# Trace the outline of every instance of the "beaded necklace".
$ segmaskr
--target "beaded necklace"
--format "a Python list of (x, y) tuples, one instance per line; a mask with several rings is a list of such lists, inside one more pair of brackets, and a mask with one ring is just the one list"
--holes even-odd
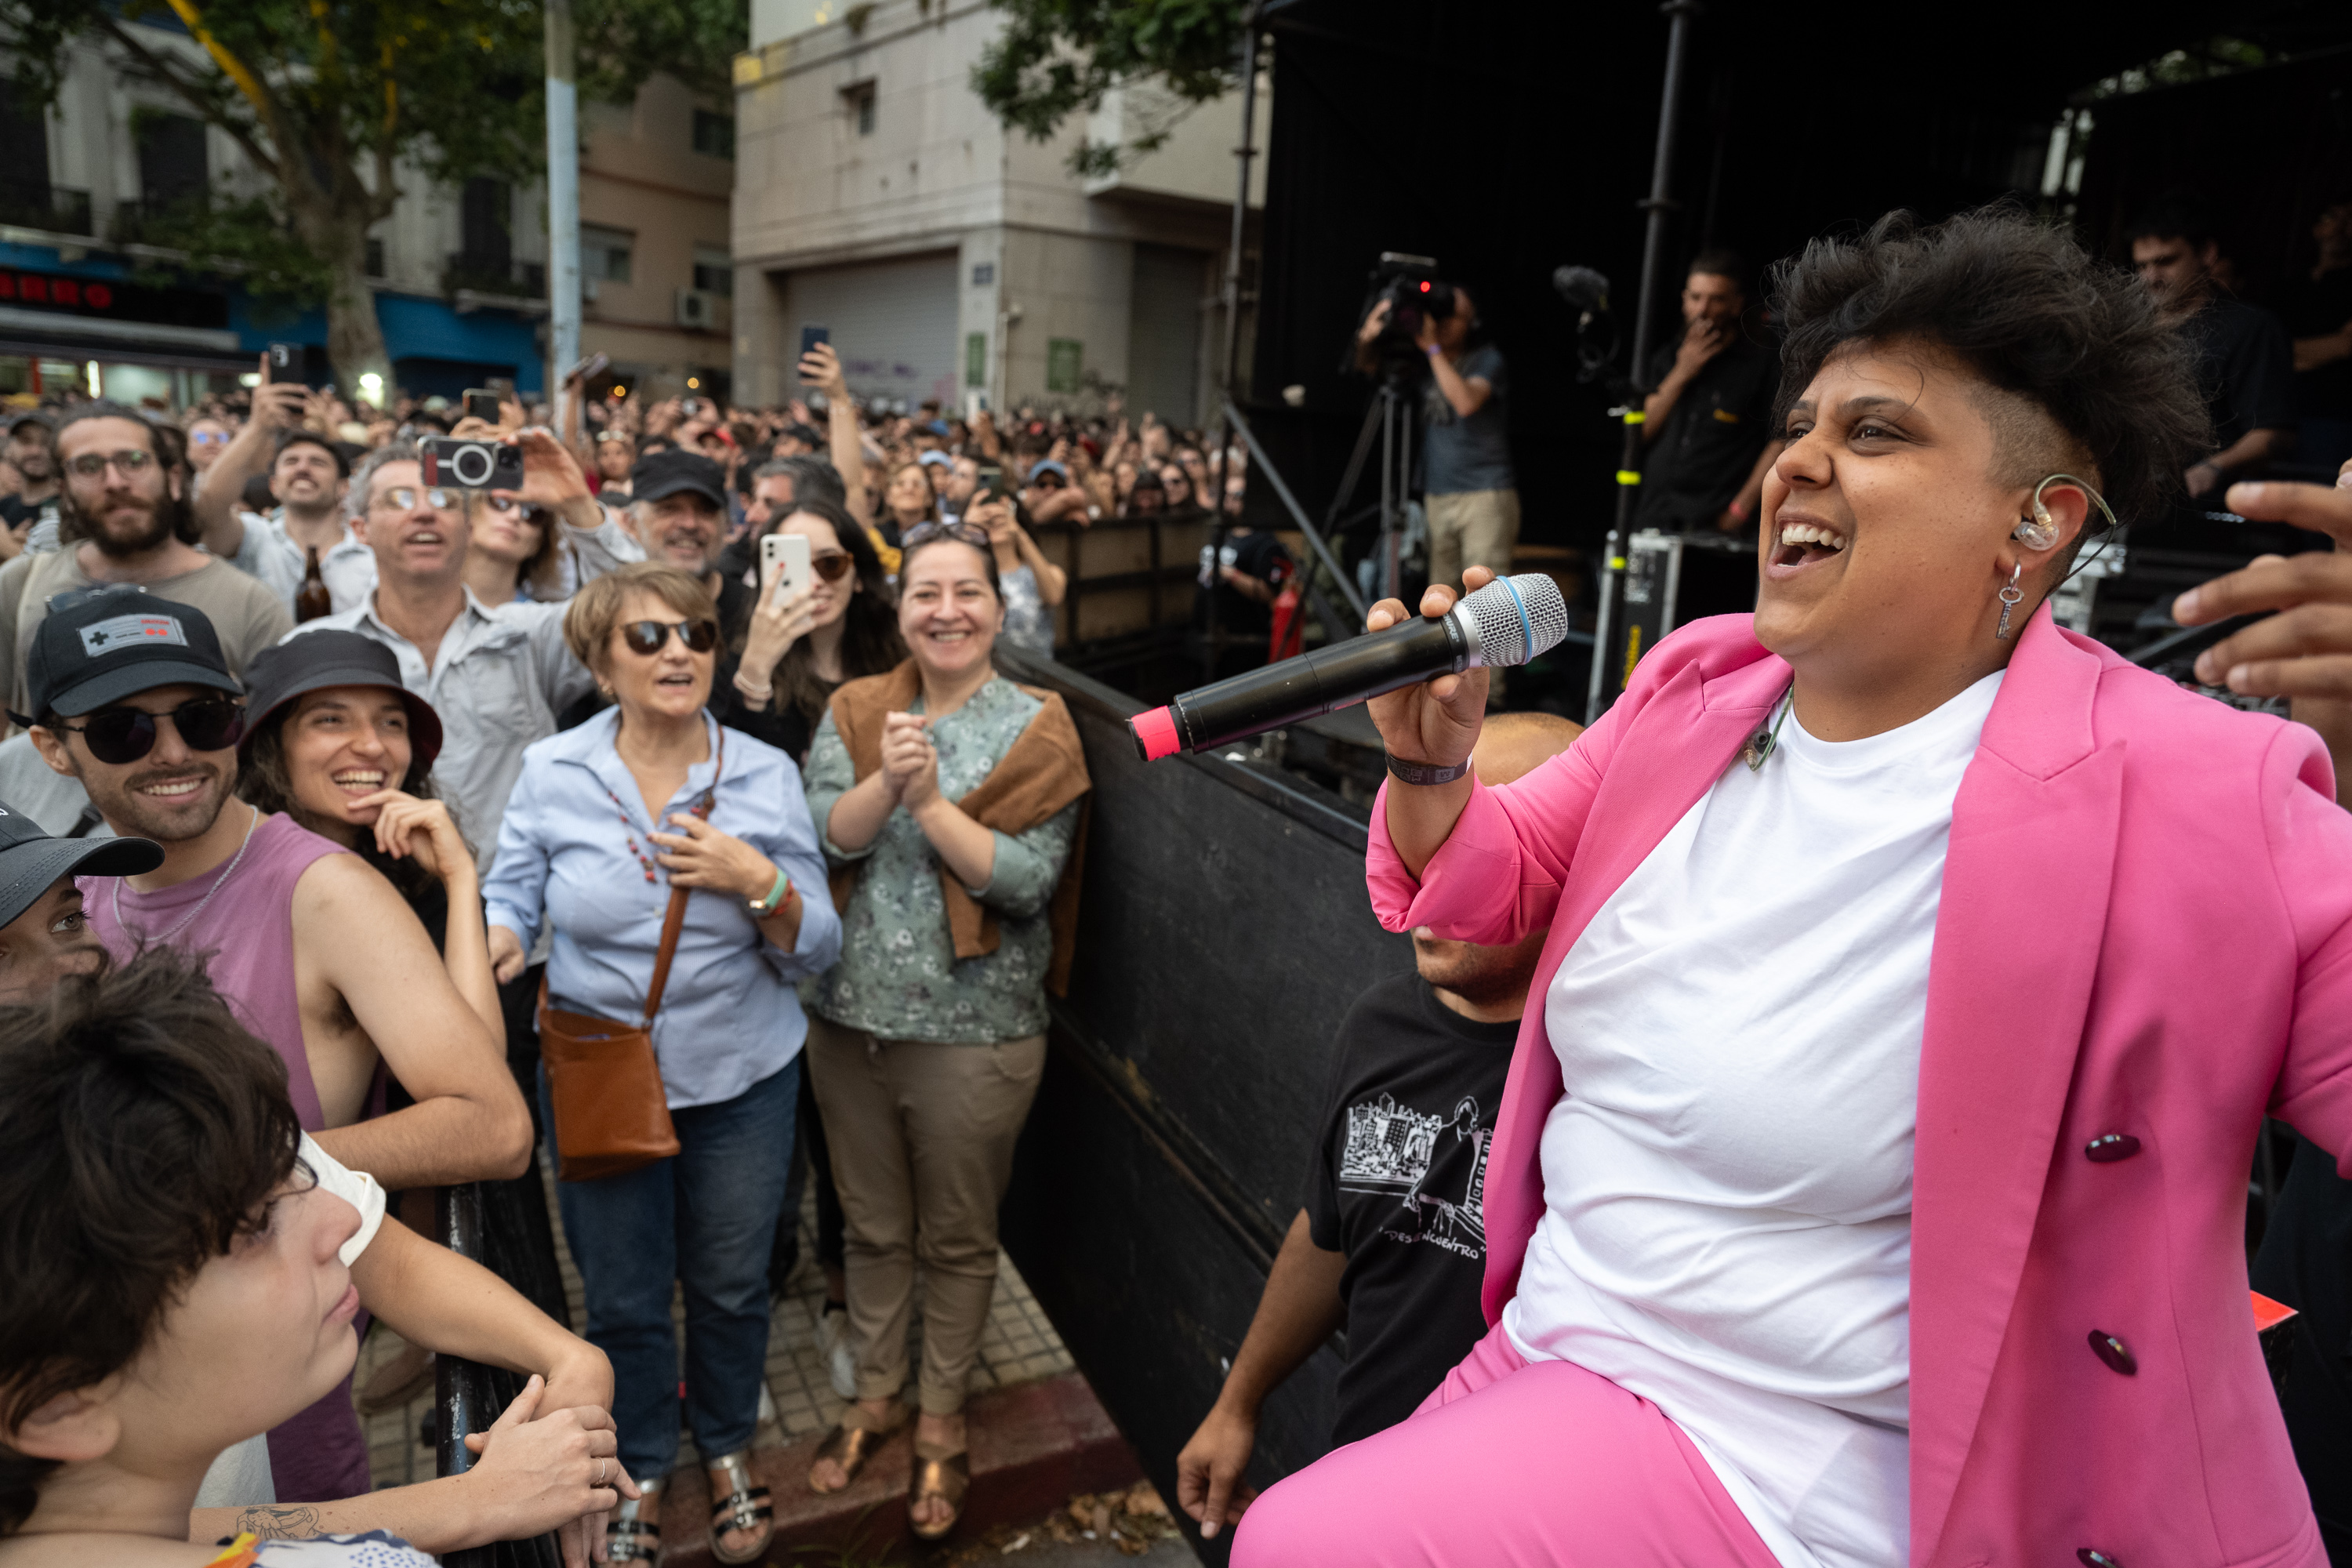
[[(641, 847), (635, 835), (635, 823), (626, 806), (610, 788), (606, 786), (604, 793), (614, 806), (625, 827), (626, 843), (631, 853), (642, 868), (645, 881), (650, 885), (657, 882), (656, 862)], [(690, 808), (691, 815), (707, 821), (714, 805), (716, 786), (724, 766), (724, 727), (719, 730), (716, 751), (716, 763), (712, 780), (696, 805)]]

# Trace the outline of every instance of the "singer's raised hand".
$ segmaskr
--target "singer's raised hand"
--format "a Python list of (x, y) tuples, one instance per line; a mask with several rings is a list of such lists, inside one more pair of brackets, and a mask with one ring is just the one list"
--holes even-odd
[[(1389, 752), (1401, 760), (1452, 767), (1466, 761), (1481, 730), (1489, 680), (1488, 672), (1481, 667), (1458, 674), (1448, 674), (1368, 700), (1367, 710), (1380, 730)], [(1375, 633), (1402, 623), (1409, 616), (1403, 605), (1396, 599), (1382, 599), (1370, 607), (1366, 630)], [(1421, 613), (1431, 619), (1444, 616), (1461, 597), (1451, 587), (1434, 584), (1422, 595)], [(1475, 565), (1465, 573), (1465, 588), (1474, 591), (1495, 580), (1495, 573)]]
[[(1484, 668), (1449, 674), (1370, 700), (1366, 705), (1392, 758), (1446, 769), (1467, 763), (1482, 726), (1489, 678)], [(1472, 791), (1467, 773), (1444, 784), (1408, 784), (1392, 777), (1385, 791), (1385, 823), (1392, 844), (1410, 872), (1417, 878), (1451, 833)], [(1408, 616), (1401, 601), (1386, 598), (1374, 605), (1367, 616), (1368, 632), (1379, 632), (1402, 623)], [(1460, 595), (1441, 584), (1426, 590), (1419, 605), (1423, 616), (1434, 618), (1450, 612)], [(1465, 573), (1465, 589), (1474, 591), (1495, 580), (1494, 572), (1473, 566)]]

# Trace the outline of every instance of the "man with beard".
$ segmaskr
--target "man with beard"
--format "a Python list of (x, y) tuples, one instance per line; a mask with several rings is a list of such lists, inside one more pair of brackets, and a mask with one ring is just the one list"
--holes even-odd
[(45, 524), (53, 531), (58, 519), (58, 486), (50, 424), (42, 414), (28, 411), (16, 416), (7, 422), (5, 457), (23, 481), (15, 494), (0, 498), (0, 523), (5, 523), (8, 536), (7, 553), (32, 547), (32, 535)]
[[(205, 953), (212, 984), (285, 1062), (289, 1093), (303, 1128), (340, 1161), (393, 1190), (518, 1176), (530, 1159), (531, 1121), (495, 1037), (457, 990), (424, 928), (394, 889), (360, 858), (278, 814), (266, 816), (234, 797), (243, 713), (219, 639), (200, 611), (119, 587), (56, 608), (37, 626), (24, 672), (29, 699), (16, 713), (51, 769), (77, 776), (116, 835), (155, 840), (164, 853), (152, 870), (84, 885), (86, 919), (116, 961), (165, 944)], [(341, 1388), (273, 1434), (270, 1458), (280, 1501), (316, 1501), (366, 1493), (370, 1472), (346, 1378)], [(396, 1076), (416, 1103), (384, 1115), (380, 1067)]]
[[(303, 625), (297, 634), (320, 629), (352, 630), (387, 645), (399, 660), (404, 686), (434, 705), (445, 725), (445, 743), (433, 770), (436, 789), (451, 806), (488, 874), (508, 798), (520, 772), (523, 749), (557, 731), (557, 715), (593, 689), (593, 676), (569, 654), (562, 631), (567, 602), (485, 604), (466, 589), (463, 575), (470, 537), (472, 491), (424, 486), (418, 448), (394, 442), (363, 458), (351, 483), (345, 509), (354, 531), (373, 553), (376, 582), (362, 605)], [(602, 512), (576, 460), (551, 433), (533, 426), (511, 437), (522, 453), (525, 480), (515, 500), (560, 516), (575, 542), (602, 525)], [(610, 568), (609, 558), (582, 551), (578, 556), (584, 576)]]
[[(1303, 1206), (1294, 1220), (1216, 1404), (1178, 1457), (1178, 1500), (1209, 1536), (1242, 1514), (1255, 1492), (1244, 1479), (1264, 1401), (1334, 1332), (1346, 1329), (1349, 1355), (1339, 1380), (1331, 1447), (1351, 1443), (1409, 1416), (1487, 1331), (1480, 1302), (1485, 1260), (1483, 1203), (1486, 1149), (1547, 927), (1502, 948), (1413, 934), (1417, 973), (1372, 986), (1341, 1023), (1334, 1047), (1323, 1121)], [(1517, 779), (1567, 749), (1581, 727), (1545, 712), (1490, 715), (1472, 756), (1478, 778), (1490, 787)]]
[(0, 567), (0, 685), (13, 712), (35, 712), (26, 674), (27, 653), (45, 617), (75, 596), (104, 585), (133, 584), (152, 597), (195, 607), (215, 629), (230, 675), (291, 628), (291, 611), (268, 588), (227, 563), (197, 550), (182, 471), (156, 429), (134, 409), (102, 400), (79, 406), (58, 426), (54, 448), (62, 480), (64, 548), (52, 552), (22, 554)]

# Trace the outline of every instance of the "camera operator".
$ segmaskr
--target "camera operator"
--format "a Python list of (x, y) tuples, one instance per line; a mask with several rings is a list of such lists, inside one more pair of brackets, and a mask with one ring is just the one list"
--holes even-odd
[(1752, 523), (1765, 473), (1780, 445), (1768, 439), (1770, 404), (1779, 383), (1779, 357), (1748, 337), (1741, 328), (1746, 299), (1741, 261), (1728, 250), (1708, 250), (1693, 258), (1680, 298), (1685, 330), (1680, 341), (1661, 347), (1645, 368), (1644, 381), (1654, 388), (1644, 399), (1643, 434), (1646, 448), (1635, 525), (1679, 532), (1715, 528), (1732, 533)]
[[(1500, 352), (1491, 343), (1468, 344), (1478, 323), (1474, 301), (1465, 290), (1438, 283), (1428, 293), (1430, 307), (1421, 311), (1412, 342), (1425, 357), (1432, 375), (1424, 394), (1425, 507), (1431, 538), (1430, 582), (1458, 587), (1467, 566), (1484, 566), (1501, 575), (1508, 573), (1520, 526), (1520, 513), (1507, 440), (1505, 400), (1506, 365)], [(1368, 374), (1378, 374), (1376, 343), (1390, 323), (1392, 301), (1384, 295), (1360, 325), (1358, 365)], [(1451, 312), (1440, 315), (1439, 301), (1450, 300)]]

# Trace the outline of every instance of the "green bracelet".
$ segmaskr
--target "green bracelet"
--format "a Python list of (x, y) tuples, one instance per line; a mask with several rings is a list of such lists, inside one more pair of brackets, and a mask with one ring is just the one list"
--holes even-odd
[(747, 908), (757, 919), (764, 919), (773, 915), (782, 906), (789, 895), (790, 880), (786, 873), (779, 869), (773, 885), (763, 899), (748, 901)]

